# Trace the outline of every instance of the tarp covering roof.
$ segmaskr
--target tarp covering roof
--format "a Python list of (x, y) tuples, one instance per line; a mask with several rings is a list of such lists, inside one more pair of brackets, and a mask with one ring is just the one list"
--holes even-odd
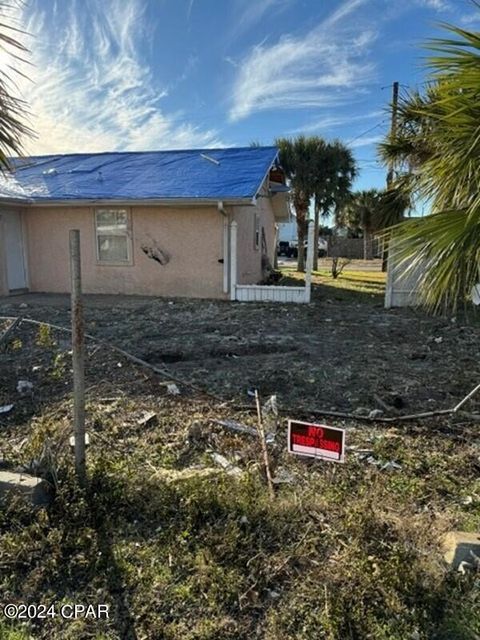
[(12, 159), (13, 171), (0, 177), (0, 199), (45, 203), (52, 201), (113, 200), (124, 201), (147, 200), (226, 200), (249, 199), (255, 197), (269, 170), (275, 162), (278, 151), (276, 147), (249, 147), (245, 148), (206, 149), (170, 151), (122, 152), (38, 156)]

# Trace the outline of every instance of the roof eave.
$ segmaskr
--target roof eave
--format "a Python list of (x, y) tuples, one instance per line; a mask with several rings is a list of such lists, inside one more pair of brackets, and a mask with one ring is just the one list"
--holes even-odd
[(279, 153), (278, 148), (276, 152), (276, 153), (269, 166), (266, 172), (256, 190), (254, 195), (253, 202), (255, 203), (256, 200), (261, 189), (269, 175), (272, 168), (279, 157)]
[(0, 197), (0, 206), (6, 206), (11, 205), (13, 204), (18, 206), (21, 205), (23, 206), (32, 204), (34, 202), (30, 199), (26, 198), (18, 198)]
[(17, 201), (0, 197), (0, 205), (13, 203), (38, 207), (67, 206), (212, 206), (216, 207), (219, 201), (223, 201), (224, 205), (234, 206), (255, 204), (254, 198), (250, 197), (240, 198), (235, 198), (221, 196), (214, 198), (170, 198), (148, 199), (100, 199), (96, 198), (88, 199), (66, 199), (68, 200), (33, 199)]

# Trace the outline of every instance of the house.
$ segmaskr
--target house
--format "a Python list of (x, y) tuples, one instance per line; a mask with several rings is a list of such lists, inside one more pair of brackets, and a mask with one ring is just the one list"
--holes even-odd
[(80, 229), (83, 289), (86, 293), (107, 294), (128, 294), (235, 299), (235, 284), (255, 284), (262, 281), (268, 265), (274, 263), (276, 223), (289, 218), (287, 190), (275, 146), (197, 150), (53, 155), (13, 159), (11, 172), (0, 177), (0, 294), (5, 295), (23, 291), (60, 293), (69, 291), (69, 229)]

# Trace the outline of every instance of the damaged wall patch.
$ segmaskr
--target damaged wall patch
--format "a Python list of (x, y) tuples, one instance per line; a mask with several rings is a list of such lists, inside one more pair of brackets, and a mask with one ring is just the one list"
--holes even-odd
[(149, 244), (144, 243), (140, 246), (142, 250), (148, 258), (154, 260), (163, 266), (169, 263), (170, 260), (170, 256), (167, 252), (163, 251), (156, 241), (152, 240)]

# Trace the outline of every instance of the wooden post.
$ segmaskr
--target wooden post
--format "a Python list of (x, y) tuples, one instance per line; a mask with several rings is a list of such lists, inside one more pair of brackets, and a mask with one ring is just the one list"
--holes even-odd
[(72, 342), (74, 413), (74, 435), (75, 469), (80, 486), (84, 487), (86, 482), (85, 441), (85, 385), (84, 362), (84, 327), (81, 282), (80, 230), (70, 230), (69, 238), (70, 256), (71, 296)]
[(271, 473), (269, 461), (268, 452), (265, 436), (261, 406), (259, 394), (257, 389), (255, 389), (255, 398), (257, 411), (258, 425), (258, 432), (260, 440), (261, 447), (263, 455), (269, 493), (271, 498), (275, 498), (275, 493)]
[(230, 225), (230, 300), (236, 300), (237, 269), (237, 223), (233, 220)]
[(305, 302), (308, 303), (311, 301), (311, 284), (313, 264), (314, 253), (315, 249), (314, 244), (314, 224), (310, 220), (308, 228), (307, 258), (305, 281)]

